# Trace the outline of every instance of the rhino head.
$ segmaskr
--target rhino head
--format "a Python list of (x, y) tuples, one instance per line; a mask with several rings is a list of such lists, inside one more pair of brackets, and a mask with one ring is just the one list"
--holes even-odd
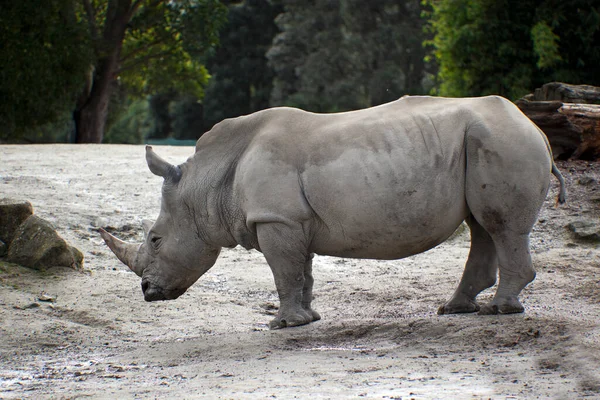
[(202, 275), (214, 265), (221, 248), (208, 245), (202, 240), (193, 213), (183, 197), (183, 172), (181, 167), (170, 164), (155, 154), (150, 146), (146, 146), (146, 159), (151, 172), (164, 178), (160, 214), (155, 223), (148, 221), (143, 222), (145, 241), (141, 244), (126, 243), (100, 228), (100, 234), (113, 253), (136, 274), (142, 278), (142, 289), (145, 301), (171, 300), (179, 297)]

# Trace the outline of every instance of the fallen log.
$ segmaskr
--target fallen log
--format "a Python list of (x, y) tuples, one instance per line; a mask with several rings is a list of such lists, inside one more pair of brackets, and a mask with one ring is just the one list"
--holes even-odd
[[(600, 102), (600, 88), (587, 85), (570, 85), (554, 82), (545, 85), (534, 93), (516, 101), (517, 106), (535, 123), (544, 131), (548, 138), (555, 158), (562, 159), (572, 159), (595, 160), (600, 159), (600, 104), (591, 104)], [(577, 101), (580, 103), (574, 103), (570, 101)]]
[(571, 157), (572, 158), (587, 160), (596, 160), (600, 159), (600, 104), (573, 104), (565, 103), (558, 111), (567, 117), (570, 122), (581, 129), (581, 142)]
[(591, 104), (600, 104), (600, 87), (588, 85), (575, 85), (558, 82), (550, 82), (537, 89), (531, 94), (525, 97), (526, 100), (533, 101), (552, 101), (557, 100), (564, 103)]

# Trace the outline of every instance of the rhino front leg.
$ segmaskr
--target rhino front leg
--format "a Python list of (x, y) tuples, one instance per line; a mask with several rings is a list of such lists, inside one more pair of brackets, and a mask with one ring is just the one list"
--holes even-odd
[(312, 274), (312, 255), (308, 253), (305, 236), (301, 227), (295, 229), (283, 223), (265, 223), (257, 225), (257, 232), (260, 248), (272, 270), (280, 301), (278, 316), (268, 325), (272, 329), (276, 329), (307, 324), (320, 318), (319, 314), (311, 309), (313, 279)]

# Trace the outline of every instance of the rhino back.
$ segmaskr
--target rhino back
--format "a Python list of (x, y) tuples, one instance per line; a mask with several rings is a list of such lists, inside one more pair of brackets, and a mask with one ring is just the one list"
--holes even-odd
[(271, 115), (251, 141), (239, 162), (235, 178), (236, 192), (248, 226), (251, 231), (256, 223), (278, 221), (303, 223), (312, 251), (321, 254), (373, 258), (399, 258), (428, 249), (446, 239), (467, 215), (464, 197), (464, 123), (461, 119), (463, 104), (446, 100), (441, 118), (438, 104), (404, 99), (362, 111), (334, 114), (314, 114), (292, 109), (270, 110)]

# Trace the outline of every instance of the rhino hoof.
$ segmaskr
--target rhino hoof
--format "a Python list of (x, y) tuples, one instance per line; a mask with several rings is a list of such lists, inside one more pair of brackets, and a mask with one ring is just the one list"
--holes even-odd
[(439, 307), (437, 313), (439, 315), (451, 314), (466, 313), (472, 313), (480, 311), (480, 306), (474, 301), (470, 301), (466, 303), (453, 303), (449, 302)]
[(305, 325), (311, 322), (321, 319), (320, 315), (314, 311), (310, 310), (310, 311), (303, 310), (302, 312), (294, 315), (290, 317), (278, 317), (273, 320), (269, 323), (269, 329), (273, 330), (278, 329), (289, 327)]
[(478, 315), (495, 315), (499, 314), (499, 309), (497, 305), (486, 305), (482, 307), (478, 313)]
[(493, 302), (487, 305), (483, 306), (479, 312), (479, 315), (486, 315), (509, 314), (520, 313), (524, 312), (524, 308), (520, 302), (516, 298), (511, 300), (507, 301), (500, 304), (496, 304)]
[(321, 317), (319, 313), (313, 310), (310, 310), (310, 311), (312, 314), (313, 320), (311, 321), (317, 321), (321, 319)]
[(287, 323), (285, 320), (273, 319), (269, 324), (269, 329), (272, 330), (281, 329), (287, 327)]

